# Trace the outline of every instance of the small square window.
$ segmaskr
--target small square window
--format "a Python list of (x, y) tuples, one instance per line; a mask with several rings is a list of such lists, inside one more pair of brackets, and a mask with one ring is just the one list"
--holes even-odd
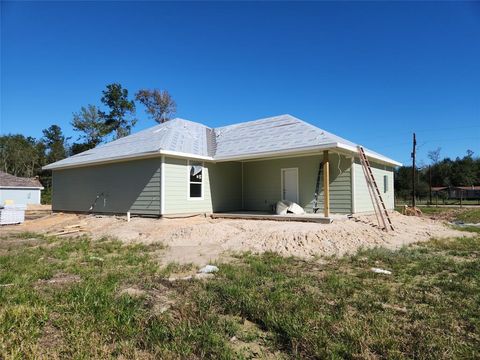
[(190, 197), (193, 198), (200, 198), (202, 194), (200, 193), (202, 193), (201, 188), (202, 190), (202, 186), (201, 184), (191, 183), (190, 186)]

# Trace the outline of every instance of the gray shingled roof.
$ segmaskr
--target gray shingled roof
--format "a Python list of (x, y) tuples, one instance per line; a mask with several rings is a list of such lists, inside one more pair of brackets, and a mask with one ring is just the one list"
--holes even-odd
[(0, 171), (0, 187), (14, 187), (37, 188), (43, 188), (42, 184), (41, 184), (37, 178), (29, 178), (19, 177)]
[(59, 161), (44, 167), (45, 169), (97, 162), (112, 159), (134, 157), (144, 155), (159, 153), (160, 150), (172, 151), (206, 157), (210, 156), (208, 151), (207, 136), (207, 127), (201, 124), (182, 119), (174, 119), (170, 121), (159, 125), (157, 125), (139, 132), (94, 148)]
[(336, 143), (341, 142), (352, 146), (356, 146), (354, 143), (327, 132), (290, 115), (282, 115), (274, 117), (236, 124), (215, 129), (217, 145), (215, 157), (219, 159), (252, 155), (256, 153), (272, 152), (299, 149)]
[[(282, 115), (216, 128), (210, 128), (202, 124), (178, 118), (95, 148), (46, 166), (45, 169), (52, 169), (64, 167), (84, 165), (92, 163), (132, 157), (139, 157), (149, 155), (175, 153), (179, 155), (215, 160), (239, 159), (262, 154), (281, 152), (296, 152), (309, 148), (336, 147), (340, 145), (355, 149), (357, 145), (347, 140), (316, 127), (290, 115)], [(368, 155), (388, 163), (397, 164), (395, 161), (366, 149)]]

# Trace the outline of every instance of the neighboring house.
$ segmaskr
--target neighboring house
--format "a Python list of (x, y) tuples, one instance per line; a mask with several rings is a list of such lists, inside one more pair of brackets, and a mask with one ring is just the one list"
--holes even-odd
[(443, 192), (448, 199), (461, 199), (476, 200), (480, 200), (480, 186), (452, 186), (448, 187), (432, 187), (432, 193), (439, 193)]
[[(330, 196), (329, 208), (332, 213), (351, 213), (373, 211), (372, 205), (363, 171), (359, 161), (356, 144), (318, 128), (290, 115), (283, 115), (216, 128), (178, 118), (106, 144), (49, 165), (43, 168), (53, 170), (53, 188), (52, 205), (54, 211), (113, 213), (127, 213), (160, 216), (164, 215), (206, 213), (242, 210), (257, 211), (270, 211), (277, 201), (284, 199), (296, 202), (308, 212), (312, 211), (319, 167), (322, 162), (330, 169), (320, 176), (318, 206), (323, 213), (324, 194), (328, 189)], [(366, 149), (378, 185), (388, 208), (394, 208), (393, 168), (402, 164)], [(330, 179), (323, 184), (324, 175)]]
[(41, 192), (44, 188), (37, 178), (25, 178), (19, 177), (0, 171), (0, 205), (4, 205), (5, 203), (22, 204), (40, 204), (41, 200)]

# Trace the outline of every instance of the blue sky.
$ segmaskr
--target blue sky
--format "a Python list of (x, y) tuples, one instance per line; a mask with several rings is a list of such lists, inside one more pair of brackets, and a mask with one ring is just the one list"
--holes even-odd
[[(470, 2), (362, 2), (291, 3), (287, 2), (242, 3), (220, 2), (203, 3), (123, 2), (1, 2), (1, 132), (41, 137), (41, 130), (52, 124), (59, 124), (69, 136), (77, 137), (69, 125), (73, 113), (86, 104), (100, 105), (101, 92), (108, 83), (119, 82), (132, 94), (141, 88), (166, 88), (177, 100), (179, 117), (217, 126), (285, 113), (289, 113), (348, 139), (357, 142), (402, 162), (410, 163), (411, 131), (417, 131), (420, 160), (427, 162), (426, 152), (441, 146), (443, 156), (462, 156), (468, 148), (480, 156), (480, 3)], [(154, 125), (138, 104), (136, 131)]]

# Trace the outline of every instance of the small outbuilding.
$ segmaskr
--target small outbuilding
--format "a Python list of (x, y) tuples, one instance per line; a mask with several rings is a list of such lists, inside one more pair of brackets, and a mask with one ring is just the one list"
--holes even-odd
[(19, 177), (0, 171), (0, 205), (9, 204), (27, 205), (34, 204), (41, 204), (41, 192), (44, 188), (38, 179), (39, 178), (29, 178)]
[[(118, 214), (123, 213), (158, 216), (236, 211), (253, 211), (272, 212), (278, 201), (285, 200), (299, 204), (308, 213), (318, 212), (327, 216), (331, 213), (347, 214), (374, 211), (356, 144), (289, 115), (283, 115), (216, 128), (178, 118), (111, 142), (44, 167), (52, 171), (52, 211), (90, 212)], [(402, 164), (380, 154), (364, 149), (387, 208), (394, 209), (394, 167)]]

